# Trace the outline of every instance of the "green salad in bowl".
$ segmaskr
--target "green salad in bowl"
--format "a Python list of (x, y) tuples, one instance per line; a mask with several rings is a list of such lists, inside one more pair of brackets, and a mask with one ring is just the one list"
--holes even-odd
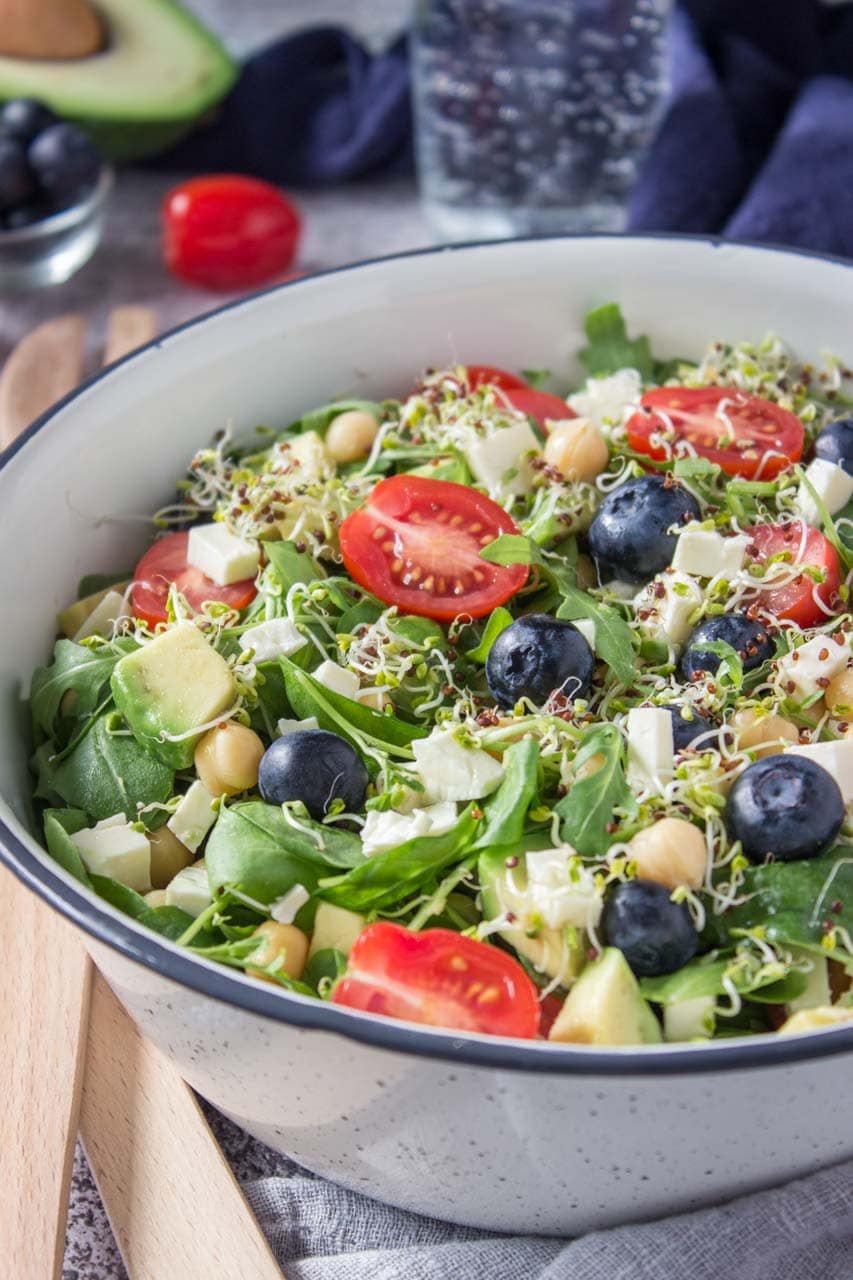
[(336, 401), (316, 408), (279, 434), (260, 429), (249, 443), (224, 433), (192, 457), (174, 503), (153, 515), (154, 543), (119, 582), (88, 578), (62, 614), (53, 661), (33, 674), (34, 767), (47, 847), (57, 862), (112, 905), (190, 952), (316, 999), (435, 1026), (562, 1043), (628, 1045), (797, 1031), (853, 1019), (853, 825), (853, 653), (848, 581), (853, 562), (853, 427), (848, 370), (835, 356), (806, 366), (773, 335), (757, 346), (716, 341), (700, 361), (659, 361), (611, 303), (589, 314), (581, 360), (589, 376), (566, 399), (542, 388), (550, 373), (469, 365), (426, 370), (401, 399)]

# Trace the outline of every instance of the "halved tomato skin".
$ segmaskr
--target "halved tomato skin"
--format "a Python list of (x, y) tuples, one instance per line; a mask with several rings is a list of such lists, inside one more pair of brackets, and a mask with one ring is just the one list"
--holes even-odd
[(537, 989), (516, 959), (495, 947), (440, 927), (416, 933), (388, 921), (369, 925), (358, 937), (349, 955), (347, 972), (334, 988), (331, 1002), (354, 1009), (438, 1027), (529, 1039), (536, 1037), (541, 1017)]
[(153, 627), (167, 620), (167, 600), (170, 586), (174, 584), (193, 609), (199, 610), (202, 604), (209, 601), (222, 602), (234, 609), (244, 609), (256, 595), (255, 579), (246, 579), (227, 586), (220, 586), (187, 562), (189, 536), (188, 532), (177, 532), (158, 540), (142, 557), (135, 569), (131, 600), (134, 615)]
[(707, 386), (698, 388), (659, 387), (642, 394), (639, 408), (628, 421), (626, 429), (630, 448), (657, 461), (665, 461), (671, 455), (662, 442), (651, 440), (652, 435), (663, 436), (671, 447), (684, 440), (700, 455), (717, 464), (727, 475), (751, 478), (771, 479), (802, 456), (804, 437), (803, 425), (794, 414), (775, 403), (732, 387)]
[(547, 421), (564, 421), (578, 416), (566, 401), (553, 394), (527, 387), (507, 390), (504, 397), (511, 407), (533, 418), (543, 431), (547, 431)]
[(527, 388), (528, 384), (524, 379), (517, 375), (498, 367), (483, 365), (465, 365), (467, 385), (471, 391), (476, 390), (485, 385), (491, 385), (506, 390)]
[(825, 579), (819, 584), (806, 574), (800, 574), (790, 582), (775, 587), (769, 586), (759, 592), (754, 603), (775, 616), (780, 622), (792, 622), (805, 629), (825, 622), (842, 607), (838, 594), (842, 579), (842, 570), (837, 552), (821, 532), (797, 520), (784, 524), (762, 524), (744, 529), (750, 540), (746, 556), (763, 564), (781, 552), (790, 552), (794, 563), (821, 570)]
[(499, 566), (480, 559), (481, 549), (500, 534), (520, 532), (510, 517), (492, 499), (462, 484), (403, 474), (380, 481), (364, 506), (348, 516), (340, 527), (340, 545), (345, 566), (355, 581), (387, 604), (398, 606), (402, 611), (441, 620), (450, 620), (463, 613), (479, 618), (507, 600), (523, 586), (529, 572), (526, 565)]

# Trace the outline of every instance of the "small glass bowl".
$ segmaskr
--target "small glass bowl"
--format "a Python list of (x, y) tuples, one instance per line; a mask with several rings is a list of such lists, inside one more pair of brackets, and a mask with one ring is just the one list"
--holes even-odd
[(114, 178), (112, 169), (105, 165), (102, 169), (96, 186), (84, 200), (30, 225), (12, 230), (0, 229), (0, 294), (15, 293), (65, 282), (89, 260), (101, 239), (105, 206)]

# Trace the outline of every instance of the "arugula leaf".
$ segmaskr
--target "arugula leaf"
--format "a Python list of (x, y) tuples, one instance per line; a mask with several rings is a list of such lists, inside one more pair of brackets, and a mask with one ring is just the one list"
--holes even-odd
[(563, 841), (573, 846), (577, 852), (585, 856), (602, 855), (617, 837), (606, 829), (614, 820), (614, 812), (617, 807), (632, 814), (636, 809), (636, 802), (626, 780), (622, 762), (623, 738), (616, 725), (604, 724), (586, 733), (575, 759), (575, 770), (599, 754), (604, 758), (601, 767), (591, 775), (575, 782), (554, 808), (560, 817), (560, 836)]
[(644, 336), (633, 340), (629, 339), (625, 322), (618, 304), (609, 302), (587, 313), (584, 324), (588, 345), (579, 352), (579, 359), (591, 376), (603, 376), (612, 374), (623, 368), (635, 368), (644, 382), (653, 381), (655, 374), (655, 362), (651, 352), (649, 339)]
[(257, 800), (222, 807), (206, 846), (205, 863), (212, 892), (232, 887), (265, 904), (281, 896), (298, 883), (313, 892), (320, 877), (333, 868), (354, 868), (364, 860), (359, 836), (341, 828), (316, 823), (307, 816), (298, 819), (300, 830), (287, 821), (281, 808)]
[[(133, 822), (137, 814), (137, 803), (146, 804), (152, 801), (165, 802), (172, 794), (174, 773), (170, 767), (147, 751), (133, 736), (123, 731), (125, 727), (114, 712), (108, 712), (96, 718), (91, 728), (68, 754), (54, 762), (43, 749), (36, 753), (39, 770), (38, 794), (42, 796), (58, 795), (68, 804), (99, 820), (122, 812)], [(117, 721), (123, 725), (118, 734), (110, 731)]]
[[(321, 728), (339, 734), (361, 752), (366, 745), (398, 759), (412, 759), (411, 742), (427, 736), (427, 730), (392, 716), (387, 716), (327, 688), (286, 658), (279, 659), (284, 675), (286, 694), (295, 715), (300, 718), (315, 716)], [(368, 758), (366, 766), (376, 772), (376, 763)]]
[(599, 602), (581, 588), (564, 585), (562, 589), (563, 599), (555, 615), (560, 619), (576, 620), (582, 618), (593, 620), (595, 628), (595, 651), (597, 656), (610, 667), (622, 684), (631, 685), (635, 672), (634, 633), (617, 609)]
[[(53, 736), (63, 696), (71, 690), (76, 695), (72, 712), (74, 717), (83, 717), (96, 710), (113, 669), (122, 655), (113, 648), (105, 646), (90, 648), (65, 639), (56, 641), (53, 662), (48, 666), (35, 669), (31, 683), (30, 704), (34, 727), (47, 736)], [(130, 647), (137, 647), (134, 641)]]
[(531, 735), (509, 746), (503, 756), (504, 776), (498, 788), (482, 804), (485, 819), (472, 848), (479, 849), (495, 845), (513, 845), (521, 840), (528, 810), (536, 798), (538, 790), (539, 745)]
[(475, 648), (467, 651), (465, 656), (471, 660), (481, 664), (485, 663), (489, 653), (496, 639), (514, 621), (513, 616), (504, 606), (498, 606), (490, 614), (479, 643)]
[(85, 885), (90, 886), (90, 878), (77, 848), (69, 837), (86, 827), (88, 823), (86, 814), (78, 809), (48, 809), (44, 816), (44, 827), (46, 844), (52, 857), (64, 870)]
[(719, 640), (703, 642), (700, 648), (693, 649), (692, 653), (697, 661), (701, 654), (709, 653), (721, 659), (715, 673), (715, 682), (729, 688), (732, 694), (738, 694), (743, 686), (744, 670), (743, 662), (737, 651), (727, 642)]
[[(827, 920), (851, 933), (853, 929), (853, 857), (848, 847), (839, 846), (816, 858), (804, 861), (778, 862), (748, 868), (744, 874), (744, 883), (738, 894), (747, 900), (719, 916), (709, 915), (702, 939), (707, 946), (729, 947), (738, 935), (731, 932), (761, 926), (768, 941), (816, 949), (827, 958), (835, 959), (853, 970), (853, 958), (843, 949), (825, 949), (821, 944), (826, 935), (823, 922)], [(829, 908), (838, 904), (838, 911)]]
[(459, 860), (471, 846), (478, 831), (481, 818), (474, 818), (475, 806), (469, 804), (451, 830), (441, 835), (416, 837), (392, 849), (374, 855), (345, 875), (321, 881), (317, 897), (358, 912), (383, 910), (402, 902), (431, 882), (444, 869)]
[(540, 549), (534, 541), (525, 535), (517, 534), (501, 534), (485, 546), (480, 553), (480, 557), (490, 563), (506, 566), (518, 564), (539, 565), (544, 563)]

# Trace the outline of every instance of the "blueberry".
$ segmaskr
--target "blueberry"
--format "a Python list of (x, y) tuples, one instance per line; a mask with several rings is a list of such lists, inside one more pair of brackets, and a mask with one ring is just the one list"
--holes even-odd
[(683, 680), (689, 681), (702, 672), (708, 674), (716, 672), (723, 658), (702, 646), (715, 642), (724, 642), (730, 645), (740, 657), (745, 671), (754, 669), (773, 656), (774, 648), (765, 625), (753, 620), (742, 614), (733, 613), (718, 615), (707, 618), (696, 627), (689, 637), (679, 664), (679, 674)]
[(695, 740), (707, 733), (714, 727), (709, 719), (690, 706), (684, 706), (680, 704), (668, 704), (664, 709), (668, 711), (672, 718), (673, 728), (673, 744), (676, 754), (692, 746)]
[(538, 706), (545, 704), (554, 692), (561, 692), (569, 699), (582, 697), (589, 691), (594, 663), (592, 651), (583, 636), (571, 622), (558, 620), (544, 614), (532, 614), (520, 618), (500, 633), (491, 648), (486, 663), (486, 677), (489, 689), (499, 706), (508, 708), (514, 706), (520, 697), (525, 697)]
[(692, 495), (669, 478), (658, 475), (646, 475), (621, 484), (603, 500), (589, 529), (589, 546), (601, 579), (614, 578), (637, 583), (647, 581), (670, 564), (677, 543), (677, 532), (668, 532), (671, 528), (701, 518), (700, 506)]
[(815, 455), (842, 467), (848, 474), (853, 475), (853, 418), (846, 418), (831, 423), (820, 433), (815, 443)]
[(676, 971), (692, 959), (697, 953), (699, 938), (686, 904), (673, 902), (668, 888), (653, 881), (633, 880), (617, 884), (608, 894), (601, 919), (601, 934), (606, 943), (621, 950), (632, 971), (639, 977), (651, 977)]
[(29, 147), (28, 156), (30, 164), (42, 189), (55, 200), (67, 202), (84, 194), (96, 184), (101, 168), (101, 158), (86, 134), (72, 124), (57, 123), (47, 128), (36, 137)]
[(0, 222), (6, 230), (15, 230), (25, 228), (43, 220), (53, 212), (52, 208), (43, 201), (37, 199), (25, 202), (5, 211), (0, 217)]
[(273, 741), (261, 759), (258, 784), (261, 796), (267, 803), (276, 804), (297, 800), (303, 803), (313, 818), (320, 820), (326, 816), (333, 801), (341, 798), (347, 811), (357, 811), (363, 807), (368, 780), (366, 768), (356, 750), (344, 739), (333, 733), (322, 730), (306, 730), (289, 733)]
[(18, 98), (5, 103), (0, 111), (0, 132), (16, 138), (25, 143), (29, 142), (39, 133), (57, 121), (56, 115), (42, 104), (32, 99)]
[(25, 150), (18, 141), (10, 137), (0, 136), (0, 211), (5, 211), (27, 201), (35, 190), (35, 180), (28, 163)]
[(782, 754), (766, 757), (749, 766), (737, 779), (728, 796), (725, 812), (726, 827), (732, 839), (741, 841), (743, 852), (750, 861), (760, 863), (771, 853), (777, 862), (815, 858), (829, 848), (839, 831), (845, 816), (845, 807), (839, 787), (831, 775), (814, 761), (802, 756)]

